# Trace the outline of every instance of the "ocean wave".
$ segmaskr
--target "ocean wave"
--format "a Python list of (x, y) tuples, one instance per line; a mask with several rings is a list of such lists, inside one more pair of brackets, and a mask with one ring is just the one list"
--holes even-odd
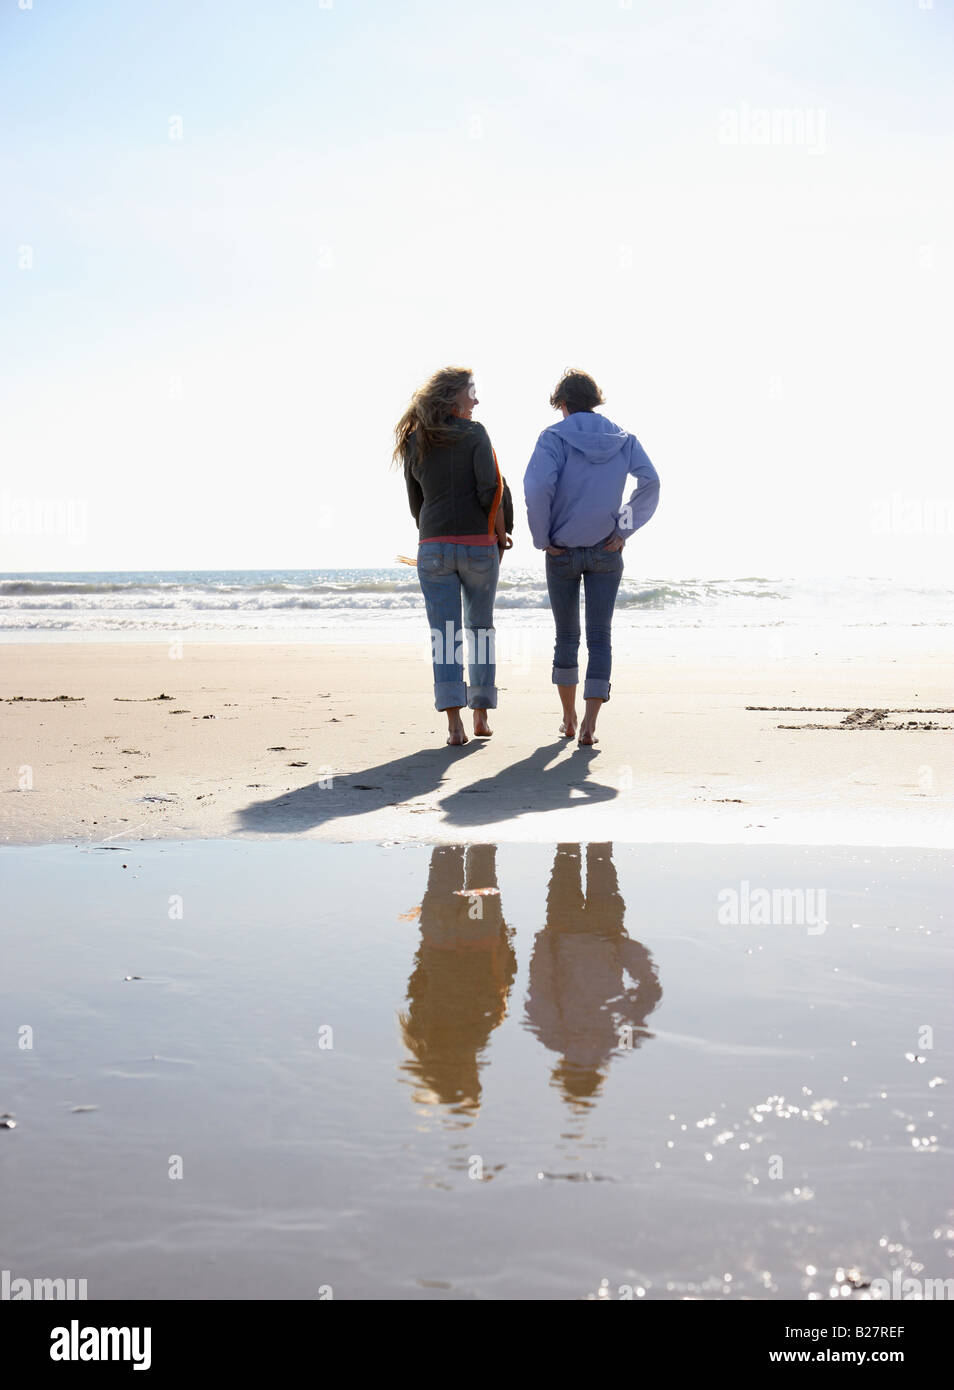
[(359, 594), (368, 594), (412, 591), (419, 593), (416, 576), (409, 579), (402, 578), (391, 581), (352, 582), (332, 580), (306, 584), (277, 583), (255, 585), (214, 582), (198, 586), (193, 582), (88, 582), (44, 580), (0, 580), (0, 598), (82, 595), (86, 596), (133, 595), (154, 596), (178, 595), (187, 596), (194, 593), (244, 596), (265, 595), (316, 595), (331, 592)]
[[(365, 632), (377, 621), (381, 629), (420, 620), (425, 606), (415, 570), (397, 566), (385, 568), (318, 570), (68, 572), (0, 575), (0, 632), (105, 632), (217, 630), (286, 632), (293, 629), (342, 633), (351, 622)], [(616, 605), (627, 624), (730, 627), (760, 627), (834, 623), (844, 626), (905, 625), (948, 626), (952, 609), (950, 589), (914, 582), (900, 583), (883, 578), (805, 579), (752, 577), (734, 578), (689, 577), (659, 578), (629, 573), (623, 579)], [(496, 610), (510, 622), (530, 625), (549, 620), (549, 599), (542, 571), (516, 568), (507, 563), (500, 574)]]
[[(152, 588), (85, 591), (79, 588), (62, 588), (43, 593), (35, 591), (13, 603), (14, 594), (0, 592), (0, 612), (110, 611), (255, 611), (375, 609), (383, 612), (424, 607), (420, 588), (415, 585), (368, 585), (315, 587), (297, 592), (254, 589), (241, 591), (180, 589), (175, 591)], [(749, 596), (689, 591), (679, 586), (661, 585), (645, 589), (623, 585), (620, 590), (616, 607), (654, 609), (697, 606), (709, 602)], [(549, 608), (548, 590), (540, 582), (498, 590), (495, 606), (501, 610)], [(784, 602), (787, 595), (764, 595)]]
[(20, 579), (22, 580), (0, 580), (0, 596), (87, 594), (121, 593), (145, 588), (156, 589), (157, 585), (143, 586), (133, 582), (121, 583), (107, 583)]
[(252, 593), (240, 597), (186, 594), (173, 597), (146, 593), (129, 598), (124, 602), (87, 603), (76, 596), (50, 598), (44, 601), (26, 601), (16, 604), (4, 603), (0, 598), (0, 613), (21, 612), (165, 612), (281, 612), (291, 610), (313, 611), (334, 610), (375, 610), (384, 612), (399, 609), (423, 608), (423, 598), (418, 589), (410, 592), (372, 595), (360, 591), (332, 593), (317, 596), (293, 595), (281, 598)]

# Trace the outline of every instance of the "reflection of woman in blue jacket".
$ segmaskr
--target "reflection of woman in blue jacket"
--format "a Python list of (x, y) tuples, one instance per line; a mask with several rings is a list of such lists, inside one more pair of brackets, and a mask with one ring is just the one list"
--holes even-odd
[[(585, 590), (588, 661), (584, 691), (586, 710), (579, 731), (580, 746), (596, 743), (595, 728), (600, 707), (610, 696), (612, 616), (623, 571), (622, 549), (628, 537), (651, 518), (658, 504), (659, 477), (637, 438), (594, 410), (604, 399), (594, 380), (583, 372), (567, 371), (554, 390), (549, 403), (560, 410), (564, 419), (540, 433), (524, 479), (529, 524), (535, 548), (545, 550), (548, 591), (556, 628), (552, 681), (557, 685), (564, 713), (560, 731), (567, 739), (577, 735), (576, 699), (580, 634), (580, 581)], [(628, 476), (633, 476), (639, 484), (623, 507), (621, 501)]]
[(525, 1024), (545, 1046), (561, 1056), (551, 1078), (573, 1110), (584, 1110), (595, 1104), (612, 1058), (652, 1037), (646, 1021), (663, 997), (657, 970), (647, 947), (629, 937), (624, 925), (625, 904), (620, 892), (610, 844), (589, 844), (586, 848), (586, 889), (582, 885), (581, 847), (577, 844), (557, 845), (548, 891), (546, 926), (536, 936), (530, 965)]

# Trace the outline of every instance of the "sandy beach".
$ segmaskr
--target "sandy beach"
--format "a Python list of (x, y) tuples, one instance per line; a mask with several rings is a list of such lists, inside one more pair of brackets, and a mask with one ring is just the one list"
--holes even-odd
[[(899, 1363), (922, 1381), (943, 1364), (942, 1313), (912, 1303), (954, 1302), (954, 589), (948, 329), (954, 206), (949, 194), (951, 7), (938, 3), (514, 4), (17, 4), (3, 22), (7, 102), (20, 117), (6, 160), (4, 479), (0, 491), (0, 1309), (6, 1380), (32, 1388), (51, 1361), (130, 1363), (166, 1376), (293, 1375), (339, 1331), (345, 1359), (364, 1304), (644, 1302), (629, 1322), (666, 1376), (765, 1377), (777, 1362)], [(452, 748), (438, 699), (496, 704)], [(554, 678), (578, 681), (574, 736)]]
[(951, 1235), (949, 998), (952, 684), (941, 628), (621, 630), (611, 700), (601, 714), (599, 752), (564, 744), (549, 678), (549, 632), (523, 632), (502, 657), (493, 738), (451, 750), (431, 701), (426, 647), (409, 642), (28, 642), (0, 649), (5, 906), (0, 1013), (16, 1042), (0, 1085), (9, 1278), (86, 1280), (89, 1299), (794, 1300), (945, 1297)]
[(949, 846), (954, 842), (952, 762), (954, 663), (935, 630), (905, 629), (891, 643), (876, 629), (639, 632), (617, 641), (612, 698), (601, 715), (599, 750), (579, 750), (558, 736), (557, 702), (549, 681), (549, 633), (530, 633), (499, 665), (500, 700), (492, 739), (449, 750), (430, 695), (430, 672), (423, 644), (21, 643), (0, 648), (3, 785), (0, 836), (10, 844), (284, 834), (338, 841), (536, 841), (610, 839), (614, 841)]

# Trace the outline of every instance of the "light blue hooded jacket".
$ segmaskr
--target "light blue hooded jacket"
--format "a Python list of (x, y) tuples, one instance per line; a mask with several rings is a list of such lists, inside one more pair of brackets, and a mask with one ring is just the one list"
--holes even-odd
[[(659, 502), (659, 477), (637, 438), (598, 413), (583, 411), (572, 414), (541, 432), (524, 476), (524, 488), (529, 525), (535, 548), (594, 546), (615, 536), (625, 540), (652, 517)], [(636, 477), (638, 485), (627, 503), (621, 506), (627, 476)]]

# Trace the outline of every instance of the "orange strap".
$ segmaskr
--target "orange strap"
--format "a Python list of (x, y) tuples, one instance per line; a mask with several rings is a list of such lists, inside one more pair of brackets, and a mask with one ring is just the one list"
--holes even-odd
[(496, 515), (502, 500), (503, 490), (503, 482), (499, 467), (495, 450), (491, 447), (495, 463), (497, 474), (497, 486), (495, 496), (489, 513), (488, 522), (488, 534), (494, 534), (495, 530), (495, 523)]

